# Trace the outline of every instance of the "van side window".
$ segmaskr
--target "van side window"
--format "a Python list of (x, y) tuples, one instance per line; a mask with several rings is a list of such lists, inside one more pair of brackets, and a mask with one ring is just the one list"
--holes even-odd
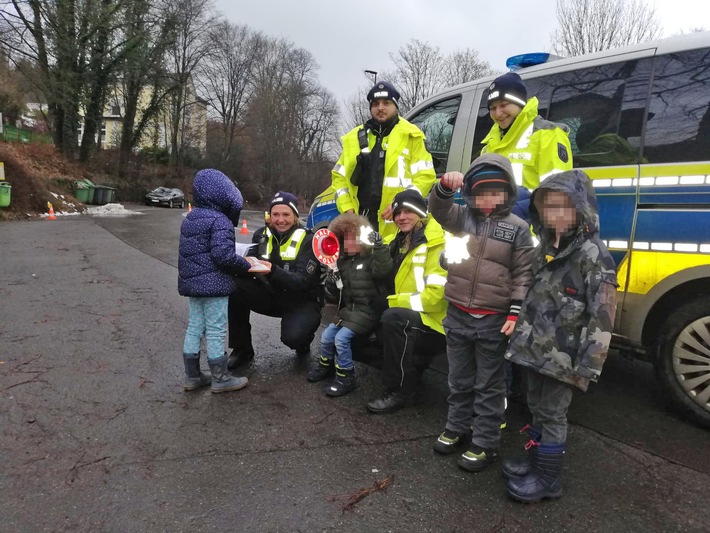
[(663, 163), (685, 161), (710, 160), (710, 49), (702, 49), (661, 56), (656, 59), (644, 144), (643, 156), (651, 163)]
[(432, 156), (436, 174), (440, 175), (446, 172), (455, 123), (462, 97), (459, 96), (438, 102), (426, 108), (409, 120), (423, 131), (426, 137), (425, 146)]
[(472, 161), (479, 156), (483, 147), (482, 141), (487, 135), (494, 124), (493, 120), (490, 116), (487, 105), (488, 91), (487, 89), (484, 93), (478, 110), (473, 141), (473, 146), (471, 156), (471, 161)]
[[(647, 98), (652, 59), (641, 59), (570, 71), (526, 80), (529, 97), (536, 96), (539, 102), (538, 113), (545, 119), (568, 126), (574, 167), (591, 167), (613, 165), (638, 164), (644, 113)], [(473, 157), (478, 155), (482, 147), (480, 142), (487, 134), (494, 122), (488, 117), (485, 93), (479, 109), (478, 120), (474, 136)]]
[(551, 77), (554, 88), (547, 112), (547, 120), (567, 125), (570, 130), (569, 136), (573, 154), (574, 167), (592, 167), (618, 165), (634, 165), (639, 163), (640, 142), (651, 60), (634, 60), (564, 73)]

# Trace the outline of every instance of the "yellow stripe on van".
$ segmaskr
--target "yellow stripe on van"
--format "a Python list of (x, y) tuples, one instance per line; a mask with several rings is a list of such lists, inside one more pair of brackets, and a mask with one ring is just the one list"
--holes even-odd
[[(640, 177), (678, 176), (706, 175), (710, 174), (710, 163), (706, 162), (697, 162), (693, 163), (655, 164), (644, 164), (640, 166)], [(597, 167), (580, 168), (593, 180), (598, 179), (631, 178), (638, 178), (637, 171), (638, 165), (625, 165), (623, 166)]]
[(623, 259), (617, 270), (617, 277), (620, 289), (622, 291), (628, 281), (628, 292), (642, 295), (647, 293), (658, 283), (664, 279), (683, 270), (691, 268), (710, 264), (710, 255), (704, 254), (646, 251), (634, 250), (632, 254), (633, 267), (630, 279), (628, 271), (628, 256)]

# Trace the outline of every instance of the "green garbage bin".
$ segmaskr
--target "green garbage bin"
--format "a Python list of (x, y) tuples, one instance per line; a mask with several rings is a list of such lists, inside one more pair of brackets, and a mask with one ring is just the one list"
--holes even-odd
[(83, 180), (77, 180), (75, 183), (75, 197), (81, 202), (87, 205), (90, 201), (90, 188), (85, 184)]
[(11, 200), (11, 184), (4, 182), (0, 182), (0, 207), (9, 207)]
[(95, 198), (94, 200), (95, 193), (95, 189), (96, 185), (92, 181), (88, 179), (84, 179), (80, 181), (82, 182), (86, 188), (86, 193), (87, 201), (84, 203), (91, 204), (95, 204)]

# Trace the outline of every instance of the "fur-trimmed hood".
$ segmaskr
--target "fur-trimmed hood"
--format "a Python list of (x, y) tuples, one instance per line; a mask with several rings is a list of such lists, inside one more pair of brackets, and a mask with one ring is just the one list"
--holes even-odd
[(371, 225), (366, 217), (352, 213), (345, 213), (338, 216), (332, 220), (328, 228), (331, 231), (342, 241), (346, 232), (351, 232), (359, 236), (361, 232), (361, 227), (363, 226), (367, 227), (369, 231), (373, 231)]

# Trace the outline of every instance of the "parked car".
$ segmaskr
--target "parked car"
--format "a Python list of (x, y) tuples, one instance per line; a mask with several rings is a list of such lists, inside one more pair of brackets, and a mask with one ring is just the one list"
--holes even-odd
[(183, 208), (185, 205), (185, 198), (184, 194), (180, 189), (164, 187), (159, 187), (147, 194), (145, 198), (145, 204), (158, 206), (163, 205), (172, 208), (177, 206)]

